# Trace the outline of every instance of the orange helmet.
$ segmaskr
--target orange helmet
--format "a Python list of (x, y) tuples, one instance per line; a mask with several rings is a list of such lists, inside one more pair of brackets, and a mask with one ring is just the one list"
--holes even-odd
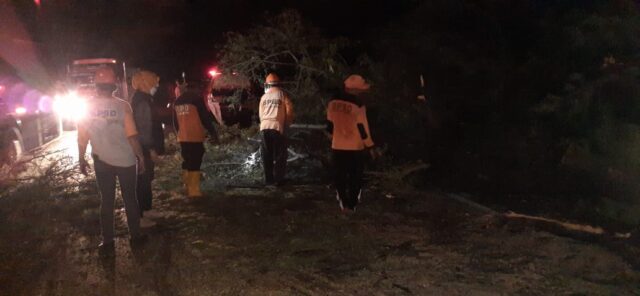
[(278, 83), (279, 81), (280, 83), (280, 79), (277, 74), (273, 73), (269, 73), (271, 74), (268, 74), (265, 80), (265, 84), (269, 85), (273, 85)]
[(115, 84), (116, 82), (116, 76), (112, 68), (106, 67), (101, 67), (96, 70), (94, 78), (94, 83), (97, 84)]
[(344, 82), (344, 86), (347, 91), (365, 91), (370, 89), (370, 85), (366, 82), (362, 76), (355, 74), (354, 75), (350, 75)]

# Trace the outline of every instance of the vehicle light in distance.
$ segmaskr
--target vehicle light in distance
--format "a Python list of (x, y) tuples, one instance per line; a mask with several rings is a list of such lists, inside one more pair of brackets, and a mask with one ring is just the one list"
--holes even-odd
[(15, 109), (15, 113), (18, 115), (22, 115), (27, 113), (27, 109), (24, 107), (18, 107)]
[(216, 68), (213, 68), (208, 71), (209, 76), (211, 76), (211, 78), (215, 78), (217, 76), (221, 74)]

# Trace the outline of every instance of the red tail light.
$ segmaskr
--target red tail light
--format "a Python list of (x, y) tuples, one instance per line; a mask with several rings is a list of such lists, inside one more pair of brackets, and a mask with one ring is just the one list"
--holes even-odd
[(213, 78), (221, 74), (217, 69), (213, 68), (208, 71), (208, 74)]

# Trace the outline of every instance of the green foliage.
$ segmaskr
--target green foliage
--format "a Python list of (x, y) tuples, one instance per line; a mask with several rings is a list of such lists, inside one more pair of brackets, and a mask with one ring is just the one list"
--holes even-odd
[(640, 174), (640, 125), (638, 121), (640, 113), (640, 81), (635, 68), (609, 62), (602, 68), (600, 75), (589, 82), (579, 78), (566, 84), (564, 95), (551, 95), (534, 109), (556, 130), (556, 137), (565, 151), (562, 166), (589, 171), (599, 179), (601, 189), (600, 194), (619, 200), (624, 200), (634, 203), (638, 202), (640, 188), (635, 181)]
[(340, 81), (346, 72), (346, 65), (338, 52), (347, 42), (342, 39), (329, 39), (322, 36), (317, 30), (303, 21), (299, 13), (289, 10), (270, 18), (267, 24), (257, 26), (244, 33), (233, 32), (227, 34), (227, 40), (222, 49), (219, 57), (222, 67), (229, 72), (237, 72), (247, 77), (256, 84), (262, 85), (266, 76), (269, 72), (276, 72), (284, 81), (284, 88), (291, 94), (297, 116), (297, 121), (310, 122), (320, 122), (323, 118), (324, 106), (323, 102), (327, 99), (327, 94), (323, 92), (328, 86)]
[[(633, 205), (640, 204), (640, 187), (636, 185), (640, 172), (640, 76), (638, 72), (640, 45), (638, 5), (632, 1), (550, 1), (485, 1), (424, 1), (404, 18), (404, 22), (392, 24), (368, 43), (374, 44), (370, 62), (371, 75), (376, 79), (379, 126), (394, 137), (393, 145), (404, 149), (415, 142), (418, 134), (424, 135), (425, 148), (408, 158), (417, 158), (421, 152), (436, 162), (434, 168), (439, 174), (454, 172), (450, 177), (471, 188), (504, 193), (525, 191), (529, 194), (559, 192), (570, 194), (590, 194), (589, 199), (606, 197)], [(420, 108), (415, 97), (426, 94), (428, 109)], [(427, 80), (424, 90), (419, 85), (420, 74)], [(553, 178), (566, 178), (573, 181), (564, 183)], [(441, 148), (425, 149), (434, 143)], [(406, 150), (394, 149), (406, 157)], [(596, 188), (586, 193), (583, 187)], [(554, 184), (554, 186), (540, 186), (535, 184)], [(516, 174), (523, 182), (515, 182)], [(423, 118), (421, 123), (412, 117)]]

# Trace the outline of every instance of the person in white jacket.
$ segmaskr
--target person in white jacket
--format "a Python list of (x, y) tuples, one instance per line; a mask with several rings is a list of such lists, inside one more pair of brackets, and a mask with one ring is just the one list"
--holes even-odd
[(266, 77), (265, 84), (265, 94), (261, 97), (259, 107), (260, 128), (262, 139), (261, 151), (265, 178), (265, 185), (283, 185), (284, 179), (286, 169), (287, 153), (286, 131), (293, 121), (294, 116), (293, 111), (293, 106), (289, 97), (278, 85), (280, 80), (276, 74), (272, 73)]

